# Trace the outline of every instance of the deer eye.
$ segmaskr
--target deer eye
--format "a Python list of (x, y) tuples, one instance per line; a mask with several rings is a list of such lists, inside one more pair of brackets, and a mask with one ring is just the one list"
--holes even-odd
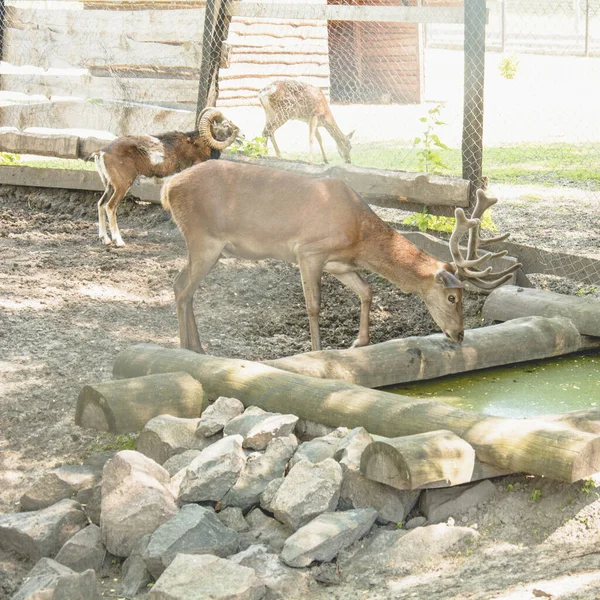
[(456, 301), (456, 299), (454, 295), (450, 295), (449, 294), (448, 299), (449, 302), (454, 304)]

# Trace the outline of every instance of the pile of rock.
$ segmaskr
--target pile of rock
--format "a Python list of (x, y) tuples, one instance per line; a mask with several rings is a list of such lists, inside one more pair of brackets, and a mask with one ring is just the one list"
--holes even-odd
[[(37, 597), (80, 599), (99, 598), (95, 575), (116, 558), (124, 559), (120, 578), (113, 584), (123, 596), (132, 597), (152, 586), (148, 598), (175, 600), (195, 597), (248, 599), (306, 598), (317, 581), (333, 581), (323, 565), (335, 560), (345, 573), (420, 560), (446, 550), (463, 539), (477, 537), (476, 529), (438, 524), (465, 514), (494, 494), (495, 486), (489, 481), (443, 490), (401, 491), (366, 478), (360, 472), (360, 455), (373, 439), (364, 429), (317, 429), (318, 436), (310, 440), (312, 426), (291, 415), (273, 414), (254, 407), (246, 408), (236, 399), (220, 398), (197, 419), (183, 419), (164, 415), (150, 420), (137, 440), (137, 451), (124, 450), (107, 459), (101, 470), (98, 464), (59, 468), (41, 478), (20, 500), (25, 512), (0, 516), (0, 545), (37, 562), (14, 598), (20, 600)], [(340, 575), (337, 566), (333, 571), (333, 580)]]

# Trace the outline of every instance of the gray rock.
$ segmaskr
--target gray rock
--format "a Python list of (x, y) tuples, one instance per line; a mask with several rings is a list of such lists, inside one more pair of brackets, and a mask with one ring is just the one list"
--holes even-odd
[(121, 573), (120, 594), (129, 598), (133, 598), (142, 590), (144, 590), (153, 579), (142, 556), (146, 549), (150, 540), (151, 535), (147, 534), (138, 541), (128, 558), (124, 561)]
[(333, 458), (341, 441), (348, 435), (348, 429), (341, 427), (335, 430), (326, 436), (315, 438), (310, 441), (305, 442), (301, 444), (290, 462), (290, 468), (302, 460), (306, 460), (314, 464), (321, 462), (329, 458)]
[(349, 470), (359, 471), (361, 457), (364, 450), (373, 440), (369, 433), (363, 427), (357, 427), (352, 430), (340, 441), (333, 458), (339, 462), (344, 471)]
[(212, 509), (205, 508), (194, 504), (190, 504), (182, 507), (179, 513), (156, 530), (151, 536), (149, 543), (143, 554), (147, 569), (157, 579), (179, 553), (194, 554), (210, 554), (225, 557), (238, 551), (240, 542), (238, 534), (221, 523)]
[(343, 550), (368, 533), (375, 522), (378, 513), (373, 509), (366, 508), (342, 512), (326, 513), (319, 516), (306, 525), (302, 527), (286, 540), (281, 556), (282, 560), (291, 567), (307, 567), (314, 561), (326, 562), (332, 560)]
[(100, 526), (101, 505), (102, 495), (102, 483), (100, 482), (90, 488), (82, 490), (77, 494), (76, 499), (82, 506), (89, 520), (94, 524)]
[(253, 569), (235, 563), (212, 555), (200, 555), (178, 554), (156, 583), (148, 595), (150, 600), (263, 600), (266, 590), (264, 585), (257, 577)]
[(63, 499), (69, 499), (81, 490), (92, 487), (101, 480), (101, 469), (87, 465), (79, 465), (73, 466), (69, 465), (58, 468), (44, 475), (34, 483), (20, 499), (21, 510), (28, 511), (40, 510), (58, 502)]
[(250, 527), (250, 531), (241, 534), (242, 540), (242, 548), (255, 544), (265, 544), (272, 552), (279, 553), (282, 549), (286, 540), (294, 531), (275, 519), (264, 514), (259, 508), (253, 510), (246, 516), (246, 520)]
[(272, 503), (276, 495), (284, 480), (283, 478), (278, 478), (280, 479), (275, 479), (270, 482), (265, 489), (260, 498), (260, 507), (264, 510), (268, 512), (273, 513)]
[(174, 417), (170, 415), (160, 415), (148, 421), (138, 438), (136, 444), (136, 450), (162, 465), (172, 456), (190, 449), (202, 450), (212, 444), (216, 439), (195, 436), (196, 429), (200, 419), (193, 419)]
[(166, 469), (171, 477), (175, 476), (178, 472), (192, 464), (190, 463), (201, 454), (201, 450), (191, 449), (193, 450), (187, 450), (182, 453), (173, 455), (173, 456), (164, 462), (162, 466)]
[(54, 557), (68, 539), (89, 524), (81, 506), (75, 500), (65, 499), (47, 508), (37, 511), (12, 514), (0, 515), (0, 547), (12, 551), (36, 561), (43, 557)]
[(217, 514), (218, 519), (227, 527), (239, 533), (241, 532), (248, 531), (250, 527), (244, 517), (242, 509), (237, 507), (226, 507)]
[(314, 438), (327, 436), (337, 428), (314, 422), (309, 420), (300, 419), (297, 423), (295, 433), (300, 440), (305, 441), (309, 441)]
[(243, 438), (239, 435), (233, 435), (224, 438), (204, 450), (187, 468), (180, 487), (179, 501), (184, 502), (220, 501), (236, 482), (246, 463), (246, 456), (242, 448)]
[(233, 562), (254, 569), (257, 575), (267, 588), (265, 600), (303, 600), (312, 596), (312, 578), (310, 573), (305, 570), (290, 568), (282, 562), (277, 554), (270, 553), (266, 545), (252, 545), (247, 549), (228, 558)]
[(425, 517), (421, 516), (417, 516), (407, 521), (404, 527), (407, 530), (416, 529), (414, 528), (420, 527), (426, 524), (427, 523), (427, 519)]
[(171, 481), (168, 472), (155, 462), (138, 452), (127, 450), (118, 453), (105, 464), (103, 475), (101, 513), (101, 529), (103, 542), (110, 553), (122, 557), (128, 557), (136, 543), (145, 535), (152, 533), (161, 525), (167, 521), (178, 512), (178, 507), (172, 494), (167, 487)]
[(28, 574), (23, 584), (12, 598), (12, 600), (100, 600), (100, 595), (97, 586), (94, 571), (88, 570), (80, 574), (48, 558), (41, 558)]
[(379, 523), (395, 523), (404, 522), (406, 517), (419, 499), (420, 491), (401, 491), (366, 478), (359, 471), (345, 469), (338, 506), (339, 510), (345, 510), (371, 507), (377, 510)]
[(293, 433), (298, 419), (295, 415), (285, 415), (277, 413), (270, 413), (262, 411), (260, 413), (251, 407), (241, 415), (228, 422), (224, 429), (225, 436), (234, 435), (240, 435), (244, 438), (243, 445), (245, 448), (249, 448), (257, 450), (264, 450), (272, 439), (279, 437), (286, 437)]
[(437, 523), (444, 522), (450, 517), (456, 517), (468, 512), (469, 508), (474, 507), (491, 498), (496, 492), (496, 486), (489, 480), (484, 480), (475, 484), (448, 488), (425, 490), (421, 498), (420, 511), (430, 523)]
[(106, 554), (106, 549), (102, 543), (100, 527), (92, 524), (79, 531), (63, 545), (56, 557), (56, 562), (64, 565), (75, 571), (80, 573), (90, 569), (98, 572), (102, 567)]
[(426, 560), (430, 561), (444, 554), (458, 543), (471, 539), (476, 539), (479, 535), (475, 530), (464, 527), (451, 527), (444, 524), (419, 527), (409, 531), (401, 530), (382, 530), (348, 560), (342, 562), (342, 569), (358, 572), (369, 570), (378, 571), (392, 570), (404, 567), (408, 564), (420, 563)]
[(222, 431), (229, 421), (240, 415), (244, 412), (244, 405), (238, 400), (234, 398), (220, 397), (204, 411), (201, 416), (196, 431), (197, 435), (204, 437), (209, 437)]
[(297, 439), (293, 434), (286, 437), (277, 437), (269, 443), (265, 452), (252, 454), (248, 457), (245, 465), (237, 481), (222, 499), (222, 506), (236, 506), (246, 510), (259, 504), (260, 497), (272, 480), (283, 477), (288, 463), (297, 447)]
[(300, 462), (292, 468), (279, 489), (272, 503), (273, 513), (278, 520), (295, 530), (305, 525), (321, 513), (334, 511), (338, 503), (343, 476), (341, 466), (331, 458), (317, 464), (306, 461)]

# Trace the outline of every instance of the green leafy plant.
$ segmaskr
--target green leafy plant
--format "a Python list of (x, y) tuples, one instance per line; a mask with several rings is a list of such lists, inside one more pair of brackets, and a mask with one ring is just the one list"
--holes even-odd
[(448, 146), (441, 141), (435, 130), (439, 127), (447, 124), (440, 120), (440, 116), (442, 105), (438, 104), (429, 110), (427, 116), (423, 116), (419, 120), (425, 125), (422, 134), (414, 139), (413, 145), (418, 148), (417, 154), (420, 168), (423, 172), (439, 173), (450, 169), (443, 161), (439, 149), (449, 150)]
[(592, 494), (599, 496), (598, 491), (597, 493), (595, 489), (596, 487), (594, 480), (592, 478), (588, 478), (583, 485), (581, 490), (584, 495), (589, 496)]
[[(428, 230), (441, 232), (452, 233), (455, 223), (455, 218), (439, 216), (429, 214), (427, 205), (422, 212), (413, 214), (403, 220), (403, 224), (417, 227), (420, 231), (424, 232)], [(490, 232), (497, 231), (498, 227), (493, 221), (488, 212), (483, 217), (481, 223), (481, 228)]]
[(540, 489), (536, 489), (532, 491), (530, 495), (530, 499), (534, 502), (538, 502), (541, 498), (542, 493)]
[(578, 296), (582, 296), (594, 294), (598, 291), (598, 287), (594, 285), (590, 285), (588, 286), (584, 286), (580, 288), (576, 291)]
[(14, 165), (19, 163), (21, 158), (19, 154), (15, 154), (7, 152), (0, 152), (0, 165)]
[(519, 60), (516, 54), (512, 54), (512, 55), (504, 57), (501, 61), (498, 68), (502, 77), (506, 79), (514, 79), (516, 75), (519, 64)]
[(231, 152), (237, 154), (242, 154), (242, 155), (254, 158), (259, 158), (266, 157), (268, 153), (266, 139), (262, 137), (256, 137), (251, 140), (246, 140), (244, 139), (237, 142), (231, 146)]

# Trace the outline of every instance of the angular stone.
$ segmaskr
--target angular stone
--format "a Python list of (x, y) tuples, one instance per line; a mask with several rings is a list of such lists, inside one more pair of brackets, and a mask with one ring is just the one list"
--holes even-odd
[(136, 444), (136, 450), (162, 465), (172, 456), (190, 449), (201, 450), (207, 447), (215, 441), (209, 438), (195, 436), (196, 429), (200, 419), (194, 419), (175, 417), (168, 415), (160, 415), (148, 421), (138, 438)]
[(425, 490), (421, 498), (420, 506), (420, 510), (430, 523), (438, 523), (445, 522), (450, 517), (456, 517), (467, 512), (471, 507), (475, 507), (479, 504), (488, 500), (496, 493), (496, 487), (490, 480), (485, 480), (472, 485), (461, 486), (439, 489), (435, 489)]
[(403, 523), (409, 513), (418, 501), (420, 493), (419, 491), (401, 491), (366, 478), (359, 472), (355, 470), (345, 469), (338, 507), (341, 510), (364, 508), (375, 508), (378, 513), (378, 523)]
[(180, 489), (179, 501), (184, 502), (220, 501), (236, 482), (246, 463), (246, 456), (242, 448), (243, 437), (239, 435), (233, 435), (224, 438), (204, 450), (187, 468)]
[(244, 412), (244, 405), (238, 400), (234, 398), (220, 397), (202, 413), (198, 424), (196, 434), (203, 437), (209, 437), (222, 431), (229, 421), (240, 415)]
[(273, 480), (268, 484), (260, 498), (260, 507), (264, 510), (268, 512), (273, 513), (272, 504), (276, 496), (276, 495), (284, 480), (283, 478)]
[(102, 567), (106, 554), (106, 549), (102, 543), (100, 527), (92, 524), (79, 531), (63, 545), (56, 557), (56, 562), (64, 565), (76, 572), (81, 573), (89, 569), (99, 571)]
[(312, 578), (310, 572), (304, 570), (291, 568), (284, 564), (277, 554), (270, 553), (266, 545), (252, 545), (247, 549), (228, 558), (233, 562), (254, 569), (258, 577), (265, 585), (267, 589), (266, 600), (302, 600), (310, 598), (312, 594)]
[(180, 471), (188, 466), (196, 458), (201, 454), (201, 450), (191, 449), (193, 450), (187, 450), (182, 453), (173, 455), (173, 456), (164, 462), (162, 466), (166, 469), (171, 477), (175, 475)]
[(362, 548), (347, 561), (343, 561), (342, 568), (358, 572), (368, 570), (380, 571), (388, 569), (397, 569), (412, 563), (417, 563), (427, 560), (431, 561), (444, 554), (454, 546), (465, 540), (477, 538), (479, 534), (475, 530), (464, 527), (452, 527), (445, 524), (437, 524), (413, 529), (409, 531), (399, 530), (382, 530)]
[(272, 552), (279, 553), (282, 549), (286, 540), (294, 532), (290, 528), (275, 519), (264, 514), (259, 508), (253, 510), (246, 516), (246, 520), (250, 527), (250, 531), (241, 534), (242, 540), (242, 548), (255, 544), (265, 544)]
[(220, 511), (217, 515), (218, 519), (227, 527), (239, 533), (249, 530), (250, 527), (244, 517), (242, 509), (235, 507), (228, 507)]
[(71, 465), (58, 468), (44, 475), (34, 483), (20, 499), (21, 511), (33, 511), (48, 507), (64, 499), (68, 499), (81, 490), (92, 487), (101, 480), (101, 469), (86, 465)]
[(156, 530), (152, 535), (143, 556), (149, 571), (155, 578), (159, 577), (179, 553), (192, 554), (209, 554), (223, 557), (238, 552), (240, 539), (238, 534), (221, 523), (212, 509), (204, 508), (193, 503), (182, 507), (179, 513)]
[(348, 428), (338, 428), (331, 433), (323, 437), (316, 438), (301, 444), (294, 456), (290, 462), (290, 468), (302, 460), (306, 460), (314, 464), (321, 462), (329, 458), (333, 458), (339, 445), (344, 437), (348, 435)]
[(292, 468), (279, 489), (272, 503), (273, 510), (275, 517), (283, 523), (296, 530), (305, 525), (321, 513), (334, 511), (338, 503), (343, 476), (341, 466), (331, 458), (317, 464), (306, 461), (300, 462)]
[(238, 434), (244, 438), (243, 445), (246, 448), (251, 448), (257, 450), (264, 450), (272, 439), (279, 437), (286, 437), (293, 433), (298, 419), (295, 415), (285, 415), (277, 413), (259, 412), (250, 407), (241, 415), (228, 422), (224, 429), (224, 433), (226, 436)]
[(269, 443), (265, 452), (252, 454), (248, 457), (244, 468), (235, 484), (222, 499), (222, 506), (236, 506), (246, 510), (259, 504), (260, 498), (270, 481), (283, 477), (288, 463), (297, 447), (297, 439), (293, 434), (286, 437), (277, 437)]
[(102, 496), (102, 483), (100, 482), (93, 487), (82, 490), (77, 494), (76, 499), (82, 506), (87, 516), (92, 523), (100, 527), (101, 504)]
[(12, 600), (99, 600), (101, 596), (98, 590), (94, 571), (88, 570), (82, 573), (78, 573), (61, 564), (49, 558), (41, 558), (28, 574), (23, 584), (12, 598)]
[(149, 599), (158, 600), (262, 600), (266, 591), (264, 584), (258, 579), (253, 569), (239, 565), (231, 561), (210, 555), (200, 555), (178, 554), (153, 587), (148, 596)]
[(28, 557), (33, 560), (38, 560), (43, 557), (54, 557), (69, 538), (89, 524), (81, 506), (75, 500), (65, 499), (47, 508), (37, 511), (12, 514), (0, 515), (0, 547)]
[(413, 518), (406, 522), (404, 529), (409, 530), (425, 525), (427, 523), (427, 519), (422, 516), (418, 516)]
[(297, 422), (295, 433), (300, 440), (305, 441), (309, 441), (314, 438), (327, 436), (337, 428), (325, 425), (308, 420), (301, 419)]
[(169, 473), (155, 462), (138, 452), (127, 450), (118, 453), (106, 463), (103, 474), (101, 516), (102, 539), (109, 552), (117, 556), (127, 557), (140, 539), (145, 535), (153, 532), (179, 511), (175, 499), (167, 487), (170, 482)]
[(328, 513), (322, 514), (294, 533), (291, 537), (286, 540), (281, 556), (282, 560), (291, 567), (307, 567), (314, 561), (326, 562), (332, 560), (343, 550), (368, 533), (375, 522), (378, 513), (373, 509), (366, 508), (342, 512)]
[(369, 433), (363, 427), (357, 427), (350, 431), (348, 435), (341, 440), (337, 448), (333, 458), (339, 462), (343, 470), (352, 470), (359, 471), (361, 457), (364, 450), (373, 440)]
[(142, 556), (146, 549), (149, 543), (151, 535), (147, 534), (136, 544), (128, 558), (124, 561), (121, 573), (120, 590), (120, 594), (128, 598), (133, 598), (142, 590), (144, 590), (153, 579)]

